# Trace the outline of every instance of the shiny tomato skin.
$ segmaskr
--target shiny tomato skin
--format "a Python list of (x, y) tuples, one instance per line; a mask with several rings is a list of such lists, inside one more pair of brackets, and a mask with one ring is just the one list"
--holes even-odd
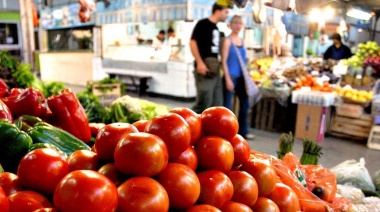
[(250, 148), (249, 143), (240, 135), (238, 134), (233, 137), (233, 138), (229, 140), (234, 150), (234, 166), (238, 166), (244, 163), (249, 159), (250, 155)]
[(169, 163), (165, 169), (157, 176), (157, 181), (164, 187), (167, 192), (169, 197), (170, 207), (176, 209), (184, 209), (194, 205), (198, 198), (200, 193), (200, 183), (196, 174), (191, 168), (185, 165), (176, 163)]
[(169, 158), (173, 158), (178, 156), (190, 146), (191, 135), (190, 128), (186, 121), (179, 115), (174, 113), (168, 113), (163, 115), (154, 117), (146, 126), (145, 132), (153, 134), (161, 138), (165, 143), (168, 149)]
[(234, 187), (234, 191), (233, 196), (231, 200), (235, 202), (241, 203), (250, 207), (254, 206), (257, 200), (258, 196), (258, 186), (256, 180), (250, 175), (246, 172), (242, 171), (232, 171), (228, 173), (228, 176), (232, 183)]
[(236, 117), (233, 112), (228, 109), (224, 107), (210, 107), (202, 112), (201, 117), (201, 121), (203, 132), (206, 136), (218, 136), (226, 139), (229, 140), (235, 136), (237, 134), (238, 130), (238, 121)]
[(132, 124), (132, 125), (136, 127), (136, 129), (140, 132), (144, 132), (147, 124), (148, 124), (149, 121), (147, 120), (140, 120), (135, 122)]
[(153, 176), (159, 174), (166, 166), (168, 162), (168, 151), (166, 146), (164, 142), (157, 136), (147, 133), (130, 133), (123, 138), (117, 145), (115, 151), (114, 157), (116, 166), (120, 172), (127, 175), (140, 176)]
[(200, 138), (202, 134), (202, 129), (200, 115), (196, 113), (192, 110), (188, 108), (182, 107), (178, 107), (170, 110), (170, 112), (175, 113), (183, 117), (188, 124), (190, 128), (191, 134), (191, 138), (190, 145), (195, 145), (195, 144)]
[(155, 180), (151, 178), (147, 177), (135, 177), (129, 179), (122, 184), (118, 188), (118, 196), (119, 198), (118, 211), (129, 211), (138, 212), (142, 211), (157, 212), (163, 212), (168, 211), (169, 207), (169, 198), (167, 193), (163, 186)]
[(259, 196), (261, 197), (265, 197), (266, 196), (273, 191), (276, 185), (277, 179), (277, 175), (274, 169), (269, 165), (262, 161), (251, 159), (244, 163), (240, 169), (243, 171), (245, 171), (253, 177), (254, 177), (257, 183), (258, 187)]
[(51, 205), (47, 198), (45, 197), (41, 194), (37, 192), (33, 191), (21, 191), (8, 196), (8, 197), (10, 205), (10, 211), (31, 212), (32, 212), (37, 209), (48, 207), (51, 207)]
[(67, 158), (67, 160), (69, 167), (70, 173), (71, 171), (80, 170), (91, 170), (95, 171), (98, 169), (99, 163), (99, 159), (97, 153), (94, 152), (89, 150), (78, 150), (74, 152)]
[(201, 205), (195, 205), (190, 207), (185, 211), (188, 212), (222, 212), (222, 211), (215, 207), (211, 205), (203, 204), (199, 204)]
[(139, 131), (132, 124), (126, 123), (111, 123), (113, 124), (108, 124), (100, 130), (96, 137), (95, 144), (95, 148), (98, 155), (99, 159), (109, 161), (113, 161), (114, 159), (114, 154), (115, 148), (118, 142), (126, 135), (130, 133), (137, 132)]
[(196, 171), (198, 164), (198, 158), (196, 153), (193, 147), (191, 145), (188, 149), (181, 153), (178, 157), (172, 158), (168, 161), (174, 163), (178, 163), (186, 165), (192, 169), (194, 171)]
[(97, 172), (103, 175), (112, 181), (116, 186), (117, 187), (123, 183), (126, 179), (127, 177), (125, 176), (119, 171), (114, 163), (110, 163), (102, 166)]
[(226, 203), (232, 199), (233, 193), (233, 185), (231, 181), (225, 173), (215, 170), (210, 170), (208, 171), (201, 172), (197, 174), (200, 182), (201, 188), (201, 192), (197, 202), (200, 204), (208, 204), (214, 206), (220, 210), (224, 205)]
[(214, 136), (208, 136), (201, 138), (195, 146), (195, 150), (198, 157), (198, 164), (200, 169), (207, 170), (218, 170), (227, 173), (231, 170), (233, 164), (234, 158), (234, 153), (232, 145), (226, 140), (220, 137)]
[(2, 172), (4, 173), (0, 173), (0, 186), (4, 191), (5, 195), (8, 196), (22, 190), (22, 188), (18, 177), (16, 174), (9, 172)]
[(53, 197), (55, 207), (61, 211), (90, 212), (108, 212), (116, 210), (118, 202), (117, 188), (108, 178), (92, 170), (78, 170), (70, 173), (63, 178), (58, 184)]
[(256, 202), (256, 203), (252, 208), (254, 212), (280, 212), (280, 210), (276, 203), (269, 199), (265, 197), (259, 197)]
[(57, 209), (53, 208), (41, 208), (39, 209), (38, 209), (32, 212), (59, 212)]
[(223, 206), (222, 211), (225, 212), (253, 212), (248, 206), (241, 203), (231, 201), (229, 202), (228, 202)]
[(52, 149), (46, 148), (42, 148), (31, 151), (24, 156), (20, 162), (17, 173), (21, 185), (26, 188), (38, 191), (45, 194), (53, 194), (56, 187), (58, 183), (63, 177), (69, 173), (69, 168), (68, 164), (66, 160), (62, 154)]
[(300, 209), (299, 200), (295, 192), (288, 186), (282, 183), (277, 183), (275, 189), (266, 197), (274, 201), (279, 208), (281, 212), (295, 212), (300, 211)]
[(5, 193), (1, 186), (0, 187), (0, 212), (8, 212), (10, 207), (10, 206), (8, 198)]

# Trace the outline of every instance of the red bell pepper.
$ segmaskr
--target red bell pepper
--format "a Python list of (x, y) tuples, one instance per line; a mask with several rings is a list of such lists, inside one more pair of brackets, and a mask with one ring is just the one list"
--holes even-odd
[(9, 96), (8, 97), (18, 96), (24, 92), (24, 89), (20, 88), (12, 88), (9, 93)]
[(85, 111), (75, 94), (71, 89), (65, 89), (60, 92), (60, 95), (54, 95), (48, 98), (48, 105), (60, 127), (73, 135), (84, 142), (89, 142), (91, 139), (91, 133), (87, 116)]
[(8, 95), (8, 87), (6, 83), (1, 79), (0, 80), (0, 98), (4, 97)]
[(20, 94), (19, 95), (15, 94), (9, 96), (1, 99), (8, 107), (10, 110), (13, 116), (13, 118), (16, 118), (22, 115), (29, 115), (38, 117), (42, 117), (45, 115), (46, 111), (45, 103), (45, 99), (42, 93), (38, 90), (34, 88), (27, 88)]
[(0, 100), (0, 119), (7, 119), (11, 121), (12, 123), (13, 121), (13, 117), (11, 112), (7, 106), (4, 102)]

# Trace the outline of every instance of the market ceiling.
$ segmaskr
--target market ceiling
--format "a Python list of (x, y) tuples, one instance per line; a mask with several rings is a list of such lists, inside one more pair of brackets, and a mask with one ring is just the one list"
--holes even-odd
[(372, 12), (379, 12), (380, 10), (380, 0), (345, 0), (343, 1), (347, 2), (353, 6), (358, 7), (364, 10)]

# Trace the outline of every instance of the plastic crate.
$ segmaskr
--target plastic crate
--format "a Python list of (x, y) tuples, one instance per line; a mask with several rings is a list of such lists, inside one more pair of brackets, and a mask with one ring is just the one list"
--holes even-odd
[(367, 142), (367, 146), (368, 148), (376, 150), (380, 150), (380, 126), (372, 126), (372, 128)]
[(335, 101), (335, 95), (332, 93), (324, 92), (308, 91), (304, 91), (298, 90), (300, 91), (293, 91), (292, 94), (292, 103), (295, 104), (311, 105), (313, 106), (328, 107), (334, 105)]

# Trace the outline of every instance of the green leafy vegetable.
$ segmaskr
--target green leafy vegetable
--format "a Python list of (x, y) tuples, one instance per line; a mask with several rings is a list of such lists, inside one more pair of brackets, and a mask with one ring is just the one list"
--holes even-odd
[(57, 94), (55, 95), (59, 94), (60, 91), (66, 88), (67, 88), (65, 84), (63, 82), (49, 81), (47, 82), (45, 82), (44, 85), (46, 89), (47, 95), (46, 97), (53, 96), (51, 95)]

